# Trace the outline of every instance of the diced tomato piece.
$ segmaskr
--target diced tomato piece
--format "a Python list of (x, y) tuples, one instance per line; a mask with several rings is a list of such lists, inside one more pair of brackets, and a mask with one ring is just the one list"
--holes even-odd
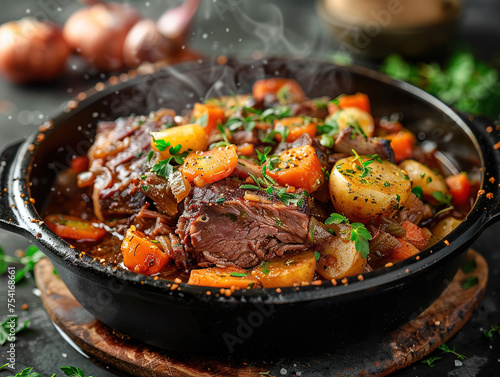
[(450, 176), (446, 178), (446, 183), (449, 189), (452, 196), (452, 203), (457, 206), (461, 206), (470, 203), (471, 185), (466, 173), (463, 172), (456, 175)]

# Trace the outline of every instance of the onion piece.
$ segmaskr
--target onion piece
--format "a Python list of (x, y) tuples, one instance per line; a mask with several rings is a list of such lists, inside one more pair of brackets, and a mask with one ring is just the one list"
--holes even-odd
[(190, 24), (200, 3), (200, 0), (185, 0), (182, 5), (168, 10), (158, 19), (157, 24), (158, 29), (161, 34), (172, 41), (176, 45), (180, 48), (184, 42)]
[(154, 63), (167, 60), (173, 54), (176, 49), (174, 43), (168, 38), (162, 35), (159, 31), (154, 20), (149, 19), (145, 19), (138, 22), (128, 33), (124, 43), (123, 52), (124, 61), (129, 68), (137, 68), (141, 63), (146, 62)]
[(40, 82), (52, 80), (64, 70), (70, 51), (63, 37), (62, 32), (58, 26), (54, 24), (46, 22), (41, 22), (33, 18), (24, 18), (20, 20), (8, 22), (0, 26), (0, 71), (5, 77), (14, 82), (19, 83)]
[(82, 56), (101, 70), (106, 71), (115, 71), (124, 68), (123, 49), (125, 39), (130, 29), (138, 22), (141, 17), (136, 9), (127, 4), (110, 2), (108, 3), (98, 3), (81, 9), (74, 13), (67, 21), (64, 27), (64, 36), (70, 47), (79, 52)]
[(170, 175), (168, 180), (171, 191), (178, 203), (188, 196), (191, 189), (191, 185), (190, 184), (183, 174), (177, 171)]

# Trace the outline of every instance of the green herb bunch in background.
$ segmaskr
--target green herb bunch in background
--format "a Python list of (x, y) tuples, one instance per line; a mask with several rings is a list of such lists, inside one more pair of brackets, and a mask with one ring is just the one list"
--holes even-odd
[(500, 118), (500, 89), (499, 74), (497, 70), (483, 63), (476, 60), (471, 52), (460, 50), (453, 54), (443, 67), (438, 62), (428, 63), (409, 63), (400, 56), (395, 54), (388, 57), (383, 63), (381, 68), (384, 73), (396, 79), (406, 81), (425, 90), (460, 111), (477, 114), (483, 114), (495, 119)]

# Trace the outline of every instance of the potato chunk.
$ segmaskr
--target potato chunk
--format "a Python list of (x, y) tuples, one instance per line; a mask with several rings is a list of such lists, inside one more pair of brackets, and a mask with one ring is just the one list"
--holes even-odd
[(436, 202), (432, 194), (437, 191), (447, 195), (448, 189), (443, 177), (425, 165), (413, 160), (405, 160), (399, 164), (400, 168), (404, 170), (412, 180), (413, 187), (420, 186), (422, 189), (422, 195), (424, 199), (432, 203)]
[(359, 221), (364, 222), (376, 216), (392, 216), (407, 199), (411, 190), (411, 180), (395, 165), (388, 161), (380, 161), (374, 160), (370, 164), (366, 164), (371, 158), (367, 156), (352, 156), (338, 161), (332, 170), (329, 183), (330, 193), (334, 207), (338, 213), (342, 213), (352, 221)]
[(437, 239), (441, 239), (445, 237), (460, 224), (461, 220), (459, 220), (453, 217), (446, 217), (438, 222), (438, 223), (431, 228), (431, 232)]
[(325, 247), (317, 263), (317, 272), (324, 278), (329, 280), (334, 279), (340, 279), (344, 277), (360, 275), (366, 266), (367, 262), (356, 249), (354, 241), (350, 241), (350, 226), (344, 225), (330, 225), (329, 228), (332, 229), (337, 236), (331, 238), (331, 240)]
[(369, 137), (373, 137), (375, 128), (373, 117), (367, 112), (362, 110), (355, 107), (349, 107), (338, 111), (331, 115), (326, 118), (325, 122), (336, 122), (338, 126), (338, 130), (339, 132), (349, 127), (353, 127), (355, 130), (360, 131)]
[(316, 265), (315, 253), (310, 250), (293, 255), (288, 255), (266, 262), (252, 270), (251, 274), (259, 280), (263, 287), (268, 288), (284, 287), (300, 285), (304, 282), (311, 282), (314, 277)]

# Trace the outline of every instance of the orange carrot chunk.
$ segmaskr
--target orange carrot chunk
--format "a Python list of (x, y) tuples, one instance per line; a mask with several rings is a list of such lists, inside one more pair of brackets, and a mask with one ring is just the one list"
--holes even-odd
[(416, 141), (415, 136), (411, 132), (407, 131), (401, 131), (394, 134), (387, 135), (384, 138), (390, 141), (390, 144), (393, 150), (396, 163), (398, 163), (406, 159), (410, 159), (413, 154), (414, 149)]
[(405, 240), (409, 242), (418, 249), (421, 250), (425, 249), (430, 239), (430, 232), (426, 232), (423, 228), (421, 228), (414, 224), (408, 221), (404, 221), (401, 225), (405, 229), (406, 233)]
[(232, 288), (239, 289), (252, 288), (257, 284), (258, 280), (246, 270), (236, 267), (229, 267), (221, 268), (213, 267), (215, 268), (195, 269), (191, 271), (188, 284), (201, 286), (205, 286), (221, 288)]
[(121, 248), (124, 264), (129, 270), (138, 273), (148, 275), (159, 273), (169, 260), (169, 256), (163, 251), (143, 233), (139, 231), (132, 225), (128, 230), (122, 243)]
[(458, 206), (467, 205), (470, 201), (471, 185), (466, 173), (463, 172), (456, 175), (450, 176), (446, 178), (446, 183), (449, 189), (452, 196), (452, 204)]
[(55, 233), (62, 238), (79, 240), (80, 241), (98, 241), (106, 234), (106, 230), (97, 226), (95, 226), (93, 222), (74, 216), (58, 214), (48, 215), (44, 220), (45, 224)]
[(287, 134), (286, 141), (288, 142), (292, 142), (298, 139), (302, 134), (306, 133), (313, 137), (316, 135), (317, 129), (317, 121), (311, 118), (298, 116), (299, 117), (289, 117), (281, 119), (276, 119), (274, 122), (274, 131), (276, 131), (275, 138), (278, 142), (282, 142), (282, 134)]
[(278, 78), (261, 79), (254, 83), (252, 91), (252, 95), (256, 101), (264, 100), (266, 96), (275, 96), (281, 104), (296, 102), (300, 102), (306, 99), (305, 93), (299, 84), (294, 79)]
[(404, 260), (415, 255), (421, 251), (412, 244), (406, 240), (401, 238), (397, 238), (401, 245), (393, 249), (389, 255), (389, 258), (399, 261)]
[(219, 147), (210, 151), (200, 152), (200, 151), (189, 154), (186, 158), (183, 165), (180, 169), (182, 174), (186, 177), (189, 182), (192, 182), (199, 187), (203, 187), (207, 184), (215, 182), (227, 177), (231, 174), (238, 164), (237, 150), (235, 145), (231, 145), (224, 147)]
[(210, 104), (206, 104), (196, 103), (194, 106), (192, 115), (194, 119), (194, 123), (200, 124), (205, 130), (208, 137), (217, 126), (218, 123), (222, 125), (226, 122), (225, 112), (223, 108)]
[(320, 162), (313, 147), (307, 145), (301, 147), (293, 148), (282, 152), (279, 158), (280, 161), (274, 169), (268, 171), (268, 175), (275, 180), (282, 186), (292, 186), (304, 189), (309, 193), (311, 193), (318, 189), (324, 180), (324, 176)]
[(340, 96), (335, 100), (331, 101), (328, 107), (329, 113), (332, 114), (341, 109), (350, 107), (354, 107), (360, 109), (369, 113), (371, 113), (371, 109), (369, 99), (367, 95), (363, 93), (357, 93), (353, 95), (346, 95), (344, 94)]

